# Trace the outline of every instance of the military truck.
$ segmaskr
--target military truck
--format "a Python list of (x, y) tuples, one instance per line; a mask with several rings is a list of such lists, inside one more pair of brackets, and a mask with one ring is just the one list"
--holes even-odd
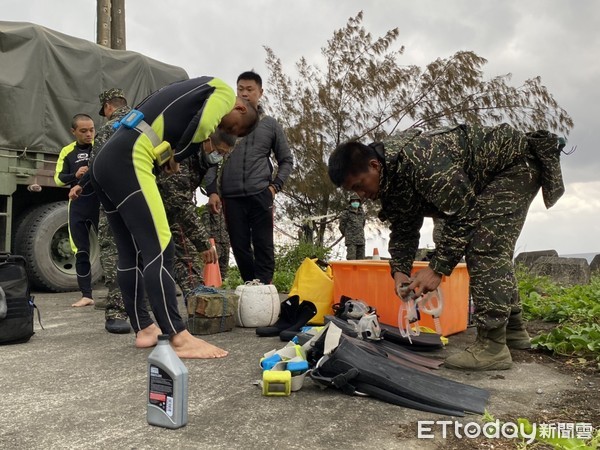
[[(60, 149), (74, 140), (70, 130), (71, 118), (77, 113), (85, 113), (94, 118), (97, 130), (103, 124), (99, 112), (98, 94), (106, 89), (116, 87), (124, 89), (129, 105), (135, 105), (152, 92), (170, 83), (189, 78), (183, 69), (157, 61), (135, 52), (109, 49), (88, 41), (70, 36), (30, 23), (0, 21), (0, 134), (0, 251), (19, 254), (27, 258), (29, 278), (35, 287), (56, 292), (76, 290), (75, 257), (71, 249), (67, 225), (68, 189), (56, 186), (53, 178)], [(96, 236), (92, 230), (91, 258), (93, 279), (97, 282), (102, 273)]]

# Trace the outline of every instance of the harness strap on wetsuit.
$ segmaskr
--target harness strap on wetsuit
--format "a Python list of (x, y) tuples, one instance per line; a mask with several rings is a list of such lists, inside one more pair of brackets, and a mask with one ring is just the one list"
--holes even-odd
[(169, 142), (161, 140), (155, 131), (144, 119), (144, 113), (133, 108), (127, 115), (113, 125), (113, 128), (118, 129), (121, 125), (130, 129), (134, 129), (148, 138), (152, 144), (154, 156), (158, 165), (161, 166), (166, 163), (169, 159), (173, 157), (173, 151)]
[(134, 128), (141, 133), (146, 135), (149, 139), (154, 147), (158, 147), (162, 142), (159, 137), (154, 130), (148, 123), (143, 120), (141, 120)]

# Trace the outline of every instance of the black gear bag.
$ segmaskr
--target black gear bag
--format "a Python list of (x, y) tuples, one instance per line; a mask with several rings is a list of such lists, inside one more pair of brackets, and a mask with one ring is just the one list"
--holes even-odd
[(0, 254), (0, 345), (22, 343), (27, 342), (34, 333), (33, 324), (33, 311), (35, 307), (30, 291), (29, 282), (26, 271), (26, 260), (21, 256), (5, 254)]

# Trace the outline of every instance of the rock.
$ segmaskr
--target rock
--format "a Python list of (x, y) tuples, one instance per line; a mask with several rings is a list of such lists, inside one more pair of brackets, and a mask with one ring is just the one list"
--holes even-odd
[(539, 250), (541, 251), (522, 252), (518, 254), (514, 260), (515, 264), (521, 264), (527, 267), (527, 268), (531, 268), (537, 259), (543, 256), (547, 256), (558, 257), (558, 254), (556, 250)]
[(548, 277), (558, 284), (565, 286), (589, 284), (591, 275), (590, 266), (585, 258), (566, 258), (550, 256), (540, 256), (533, 264), (531, 268), (531, 273), (535, 275)]
[(600, 254), (596, 254), (598, 255), (595, 255), (590, 264), (590, 270), (592, 273), (595, 272), (600, 271)]

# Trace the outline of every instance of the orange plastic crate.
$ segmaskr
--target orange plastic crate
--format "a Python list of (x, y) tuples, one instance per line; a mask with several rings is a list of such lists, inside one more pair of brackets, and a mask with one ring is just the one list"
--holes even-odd
[[(334, 288), (333, 286), (334, 301), (339, 302), (340, 296), (345, 295), (352, 298), (362, 300), (376, 309), (381, 323), (398, 327), (398, 313), (400, 300), (395, 293), (395, 289), (388, 262), (379, 260), (357, 260), (353, 261), (329, 261), (333, 271)], [(440, 320), (443, 335), (446, 336), (466, 330), (468, 322), (469, 296), (469, 277), (465, 263), (459, 263), (450, 276), (442, 278), (441, 289), (444, 301), (444, 307)], [(430, 315), (421, 313), (420, 325), (435, 329), (433, 319)], [(428, 266), (428, 262), (415, 261), (413, 267), (412, 274)]]

